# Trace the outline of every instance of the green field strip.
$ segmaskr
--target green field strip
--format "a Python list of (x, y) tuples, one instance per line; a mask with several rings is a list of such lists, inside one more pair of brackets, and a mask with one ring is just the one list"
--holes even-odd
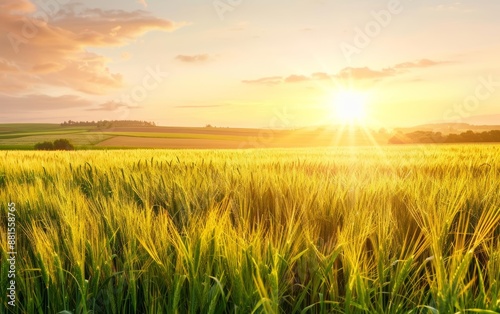
[(63, 138), (69, 140), (72, 144), (77, 145), (94, 145), (112, 137), (110, 136), (101, 134), (101, 133), (80, 132), (76, 133), (52, 134), (39, 135), (39, 134), (28, 136), (12, 138), (0, 138), (0, 145), (16, 146), (17, 145), (26, 145), (30, 144), (33, 145), (40, 142), (51, 141)]
[(55, 131), (33, 132), (24, 132), (6, 133), (0, 134), (0, 139), (9, 139), (25, 137), (29, 136), (48, 135), (61, 135), (68, 134), (87, 133), (88, 131), (89, 130), (85, 130), (79, 129), (81, 130), (75, 130)]
[(100, 134), (115, 136), (134, 137), (145, 138), (154, 138), (177, 139), (195, 139), (218, 140), (240, 141), (246, 138), (244, 136), (224, 135), (202, 134), (178, 133), (159, 133), (137, 132), (104, 132)]

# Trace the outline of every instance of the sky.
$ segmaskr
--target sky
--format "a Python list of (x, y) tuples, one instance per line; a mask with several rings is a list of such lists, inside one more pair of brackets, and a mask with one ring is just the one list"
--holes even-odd
[(376, 126), (397, 127), (433, 122), (460, 122), (471, 116), (500, 114), (500, 0), (455, 1), (421, 0), (352, 0), (348, 1), (308, 0), (162, 0), (115, 0), (78, 2), (69, 0), (0, 0), (0, 123), (34, 122), (59, 123), (69, 120), (145, 120), (171, 126), (198, 126), (288, 128), (341, 123), (343, 118), (338, 112), (339, 95), (350, 93), (362, 99), (364, 123)]

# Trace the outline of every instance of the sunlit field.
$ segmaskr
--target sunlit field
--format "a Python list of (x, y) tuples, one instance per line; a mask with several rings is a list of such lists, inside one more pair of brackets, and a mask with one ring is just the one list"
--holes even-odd
[[(0, 199), (3, 220), (7, 219), (7, 203), (15, 202), (17, 231), (16, 282), (17, 304), (8, 310), (19, 313), (151, 313), (493, 313), (500, 310), (500, 147), (496, 145), (421, 146), (240, 150), (148, 150), (49, 152), (0, 152)], [(7, 224), (1, 223), (1, 287), (8, 287)], [(8, 302), (5, 291), (0, 296), (3, 305)]]

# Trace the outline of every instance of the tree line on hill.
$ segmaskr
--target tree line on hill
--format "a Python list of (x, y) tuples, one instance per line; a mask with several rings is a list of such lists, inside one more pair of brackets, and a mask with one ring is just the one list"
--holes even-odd
[(98, 128), (126, 127), (152, 127), (156, 126), (155, 122), (142, 121), (138, 120), (110, 120), (88, 121), (75, 121), (69, 120), (59, 124), (64, 127), (67, 126), (95, 126)]
[(496, 142), (500, 142), (500, 130), (494, 130), (476, 133), (470, 130), (459, 134), (452, 134), (444, 135), (440, 132), (424, 131), (417, 131), (405, 134), (401, 133), (398, 133), (389, 139), (389, 144), (401, 144), (424, 143), (475, 143)]

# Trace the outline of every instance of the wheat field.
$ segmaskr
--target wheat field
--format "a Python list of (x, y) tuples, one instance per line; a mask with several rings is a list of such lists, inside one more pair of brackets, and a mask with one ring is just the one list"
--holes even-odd
[[(7, 221), (7, 204), (15, 202), (17, 230), (17, 307), (9, 309), (19, 313), (174, 313), (494, 313), (500, 311), (500, 145), (432, 145), (428, 146), (353, 147), (304, 149), (220, 150), (153, 150), (42, 152), (0, 152), (0, 201), (3, 221)], [(0, 224), (2, 260), (0, 274), (1, 287), (8, 287), (7, 238), (6, 223)], [(1, 304), (7, 304), (6, 293), (1, 293)]]

